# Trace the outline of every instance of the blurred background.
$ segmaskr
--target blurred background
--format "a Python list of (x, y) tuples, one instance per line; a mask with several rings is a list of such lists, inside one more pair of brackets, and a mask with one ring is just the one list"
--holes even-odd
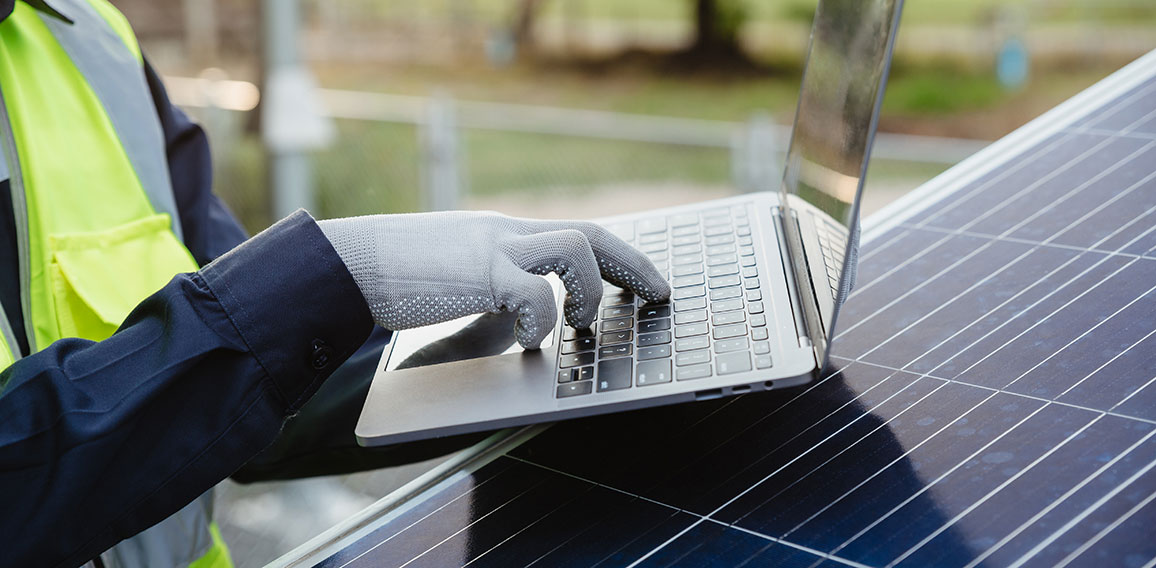
[[(290, 0), (113, 0), (133, 24), (149, 60), (164, 77), (172, 99), (207, 127), (214, 148), (216, 190), (253, 233), (300, 206), (320, 218), (370, 213), (467, 208), (543, 217), (593, 217), (778, 187), (815, 0)], [(1135, 0), (907, 0), (866, 189), (867, 215), (1156, 46), (1156, 1)], [(393, 470), (285, 483), (225, 485), (218, 503), (218, 518), (239, 566), (260, 566), (280, 556), (434, 465), (430, 462)]]

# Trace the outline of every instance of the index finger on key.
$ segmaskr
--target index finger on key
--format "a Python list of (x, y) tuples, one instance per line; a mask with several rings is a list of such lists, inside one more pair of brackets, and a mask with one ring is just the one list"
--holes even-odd
[(593, 222), (579, 221), (558, 222), (559, 228), (574, 228), (585, 234), (596, 257), (602, 277), (612, 284), (632, 291), (640, 297), (649, 302), (663, 301), (669, 298), (671, 289), (663, 274), (657, 269), (650, 258), (607, 229)]

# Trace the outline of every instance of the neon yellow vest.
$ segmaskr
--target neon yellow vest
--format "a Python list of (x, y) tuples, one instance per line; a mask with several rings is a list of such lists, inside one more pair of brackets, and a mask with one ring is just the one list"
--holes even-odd
[[(7, 320), (1, 323), (9, 333), (0, 334), (0, 370), (19, 358), (10, 343), (15, 333), (25, 335), (33, 352), (67, 336), (99, 341), (109, 337), (138, 303), (165, 284), (177, 273), (197, 270), (196, 263), (180, 240), (161, 127), (146, 84), (139, 47), (125, 18), (104, 0), (55, 0), (50, 4), (72, 22), (39, 11), (19, 0), (10, 16), (0, 24), (0, 142), (12, 192), (20, 261), (21, 297), (27, 330), (10, 330)], [(178, 563), (199, 568), (232, 566), (227, 551), (209, 517), (211, 493), (170, 518), (109, 551), (114, 564), (126, 566)]]

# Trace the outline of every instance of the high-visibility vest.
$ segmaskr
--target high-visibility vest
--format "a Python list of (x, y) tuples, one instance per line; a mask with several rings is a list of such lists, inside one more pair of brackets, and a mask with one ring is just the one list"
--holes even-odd
[[(138, 303), (165, 285), (175, 274), (198, 269), (184, 245), (168, 170), (163, 131), (146, 81), (139, 47), (126, 19), (105, 0), (55, 0), (50, 4), (71, 22), (17, 1), (11, 15), (0, 24), (0, 173), (10, 181), (17, 232), (21, 301), (27, 329), (13, 331), (7, 317), (0, 317), (0, 370), (19, 358), (15, 337), (23, 333), (34, 352), (61, 338), (76, 337), (98, 341), (109, 337)], [(171, 517), (101, 555), (106, 566), (139, 567), (191, 566), (198, 568), (232, 566), (227, 550), (211, 518), (211, 491)]]

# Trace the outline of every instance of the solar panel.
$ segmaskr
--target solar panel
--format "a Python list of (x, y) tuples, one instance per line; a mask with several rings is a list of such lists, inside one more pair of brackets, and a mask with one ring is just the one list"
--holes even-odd
[(1156, 52), (1081, 97), (992, 150), (946, 174), (935, 190), (924, 191), (922, 212), (894, 214), (865, 233), (858, 287), (845, 306), (831, 358), (840, 372), (805, 387), (560, 423), (472, 473), (452, 478), (347, 540), (320, 566), (795, 566), (1156, 565), (1156, 436)]

